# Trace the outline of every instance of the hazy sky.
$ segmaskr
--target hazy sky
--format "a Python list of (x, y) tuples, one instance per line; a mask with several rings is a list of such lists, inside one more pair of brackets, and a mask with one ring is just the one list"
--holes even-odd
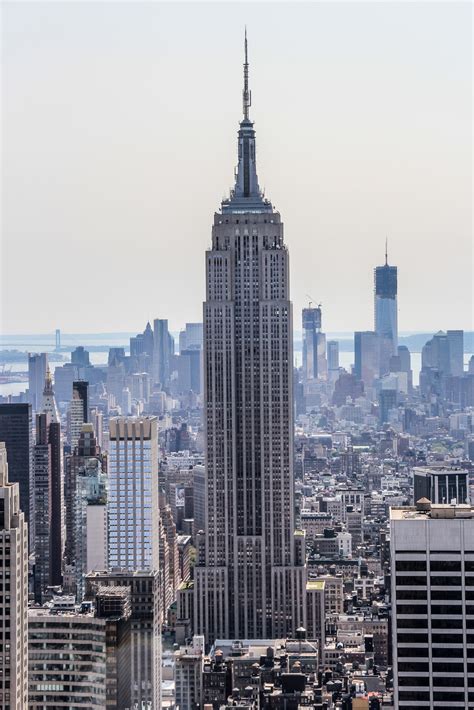
[(11, 2), (2, 4), (2, 328), (4, 333), (47, 332), (59, 327), (67, 333), (142, 329), (147, 319), (167, 316), (174, 331), (186, 321), (201, 320), (204, 291), (204, 252), (210, 241), (213, 214), (232, 185), (241, 102), (243, 29), (248, 24), (250, 68), (260, 183), (282, 216), (291, 262), (295, 327), (300, 329), (300, 311), (308, 293), (323, 304), (323, 325), (328, 332), (373, 328), (373, 266), (383, 262), (385, 236), (389, 237), (389, 261), (399, 266), (399, 330), (430, 330), (473, 327), (471, 72), (472, 27), (470, 2), (272, 3)]

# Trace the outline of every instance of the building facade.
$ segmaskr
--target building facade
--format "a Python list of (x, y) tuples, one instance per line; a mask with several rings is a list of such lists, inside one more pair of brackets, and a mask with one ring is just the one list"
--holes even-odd
[(428, 707), (470, 708), (474, 702), (473, 643), (474, 635), (474, 509), (469, 505), (432, 505), (421, 500), (414, 508), (390, 508), (393, 664), (394, 686), (394, 706), (399, 708)]
[(117, 417), (109, 421), (109, 449), (108, 466), (109, 490), (107, 507), (108, 511), (108, 569), (118, 568), (130, 570), (158, 570), (159, 562), (159, 511), (158, 488), (158, 430), (156, 417)]
[(0, 552), (2, 563), (0, 570), (1, 599), (0, 606), (0, 628), (2, 632), (2, 650), (0, 654), (0, 708), (15, 710), (24, 710), (28, 703), (28, 635), (27, 627), (28, 591), (28, 540), (27, 525), (20, 507), (19, 483), (9, 482), (8, 471), (7, 452), (4, 442), (0, 442)]
[(33, 433), (32, 410), (31, 404), (0, 404), (0, 441), (4, 442), (6, 447), (9, 465), (9, 477), (11, 481), (19, 483), (20, 501), (20, 507), (29, 526), (30, 549), (34, 549), (34, 522), (33, 518), (34, 500), (33, 469)]
[[(158, 572), (147, 572), (118, 570), (107, 572), (90, 572), (86, 578), (86, 599), (95, 599), (98, 592), (103, 593), (105, 588), (128, 588), (130, 592), (130, 630), (128, 650), (128, 660), (130, 671), (130, 695), (132, 708), (146, 708), (152, 710), (160, 710), (161, 666), (160, 585)], [(120, 706), (119, 710), (126, 710)]]
[(75, 606), (72, 597), (70, 606), (31, 608), (28, 613), (29, 710), (68, 709), (106, 710), (106, 623), (104, 618), (95, 618), (92, 612), (82, 614)]

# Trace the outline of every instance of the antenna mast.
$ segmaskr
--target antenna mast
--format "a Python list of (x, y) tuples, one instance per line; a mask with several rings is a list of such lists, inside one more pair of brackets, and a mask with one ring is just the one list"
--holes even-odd
[(244, 48), (245, 52), (244, 73), (243, 105), (243, 112), (244, 120), (249, 120), (249, 109), (251, 105), (251, 92), (248, 87), (248, 54), (247, 33), (246, 26), (245, 28), (245, 35)]

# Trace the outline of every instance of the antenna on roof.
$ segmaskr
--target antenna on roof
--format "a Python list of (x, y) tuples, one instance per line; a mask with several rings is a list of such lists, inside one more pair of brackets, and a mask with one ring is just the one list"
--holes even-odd
[(249, 109), (251, 105), (251, 92), (248, 87), (248, 53), (247, 32), (246, 25), (245, 28), (244, 51), (245, 54), (244, 71), (244, 78), (243, 101), (243, 111), (244, 119), (247, 120), (249, 119)]

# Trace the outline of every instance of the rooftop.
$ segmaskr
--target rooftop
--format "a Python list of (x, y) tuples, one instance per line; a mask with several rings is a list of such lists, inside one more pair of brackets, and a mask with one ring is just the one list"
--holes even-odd
[(317, 580), (309, 580), (306, 585), (306, 589), (309, 591), (313, 591), (315, 590), (319, 591), (323, 591), (325, 586), (325, 582), (321, 580), (315, 581)]
[(390, 507), (390, 520), (422, 520), (474, 518), (474, 507), (467, 504), (432, 504), (428, 501), (424, 502), (420, 500), (421, 506)]

